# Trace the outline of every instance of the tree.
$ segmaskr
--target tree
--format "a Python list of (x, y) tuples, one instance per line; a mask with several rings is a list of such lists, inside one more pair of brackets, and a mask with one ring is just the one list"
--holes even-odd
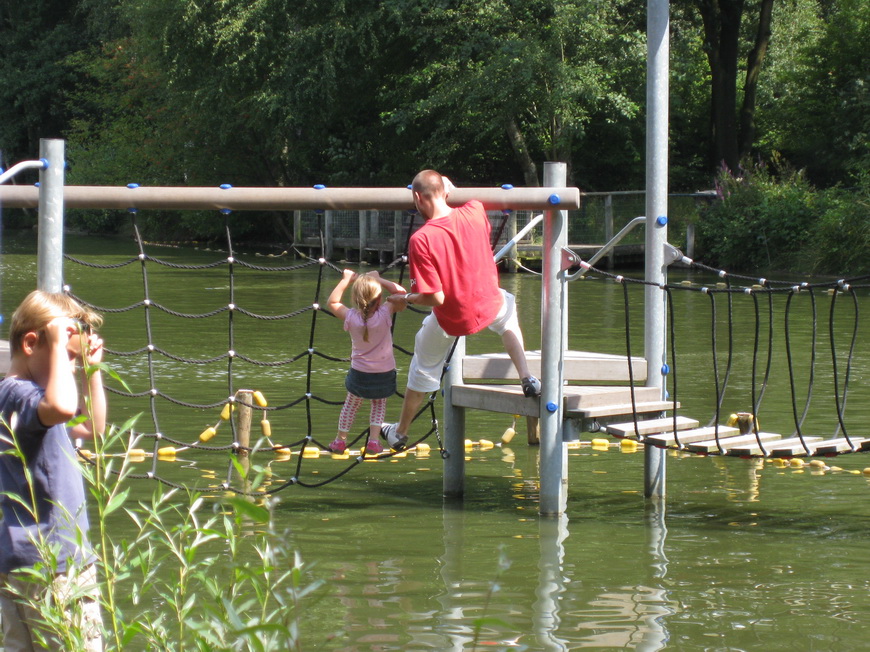
[(62, 138), (68, 119), (64, 95), (76, 84), (77, 75), (64, 64), (67, 55), (88, 46), (89, 37), (84, 20), (75, 3), (64, 0), (34, 0), (25, 3), (12, 0), (0, 0), (0, 122), (0, 148), (8, 162), (37, 158), (40, 138)]
[(433, 165), (448, 161), (462, 142), (487, 151), (501, 143), (508, 145), (526, 185), (538, 185), (541, 179), (534, 161), (544, 159), (571, 162), (595, 116), (604, 116), (612, 122), (636, 119), (641, 111), (644, 46), (643, 33), (627, 2), (598, 3), (587, 0), (556, 1), (468, 0), (443, 4), (402, 2), (405, 32), (418, 36), (413, 50), (419, 62), (401, 78), (389, 118), (396, 126), (425, 125), (425, 134), (417, 149), (421, 155), (429, 156)]
[(737, 85), (741, 52), (742, 23), (747, 0), (694, 0), (701, 16), (704, 30), (704, 48), (709, 62), (711, 87), (710, 106), (711, 149), (709, 165), (713, 169), (723, 163), (729, 170), (737, 170), (741, 158), (750, 151), (755, 139), (755, 113), (756, 93), (761, 69), (770, 39), (773, 0), (757, 0), (751, 7), (757, 17), (754, 28), (753, 44), (747, 56), (742, 98), (738, 96)]
[(866, 52), (870, 36), (870, 4), (862, 0), (838, 0), (836, 4), (818, 6), (816, 22), (804, 21), (813, 28), (796, 46), (792, 65), (782, 71), (775, 113), (767, 119), (774, 123), (775, 133), (770, 146), (779, 150), (795, 165), (806, 169), (809, 178), (818, 185), (831, 186), (840, 183), (854, 183), (870, 169), (870, 60)]

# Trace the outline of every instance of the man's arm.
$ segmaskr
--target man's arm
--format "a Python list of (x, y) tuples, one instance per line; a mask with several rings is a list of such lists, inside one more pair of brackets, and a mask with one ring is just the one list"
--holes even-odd
[(434, 307), (442, 306), (444, 302), (444, 295), (442, 291), (433, 293), (408, 293), (403, 295), (399, 294), (388, 297), (388, 301), (393, 302), (403, 302), (407, 304)]

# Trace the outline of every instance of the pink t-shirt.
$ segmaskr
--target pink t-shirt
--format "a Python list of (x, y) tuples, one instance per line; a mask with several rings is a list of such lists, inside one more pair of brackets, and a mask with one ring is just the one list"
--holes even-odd
[(498, 275), (489, 240), (491, 226), (480, 201), (473, 200), (455, 209), (447, 216), (428, 220), (410, 237), (409, 248), (410, 280), (412, 292), (428, 294), (440, 291), (444, 293), (444, 304), (433, 309), (440, 325), (447, 334), (454, 336), (471, 335), (488, 326), (497, 316), (502, 304), (502, 298), (498, 283)]
[(351, 367), (359, 371), (369, 373), (380, 373), (390, 371), (396, 367), (392, 344), (391, 323), (391, 311), (389, 305), (383, 304), (367, 319), (368, 333), (368, 342), (364, 341), (364, 329), (366, 325), (361, 312), (355, 308), (349, 308), (346, 313), (344, 329), (350, 333), (352, 344)]

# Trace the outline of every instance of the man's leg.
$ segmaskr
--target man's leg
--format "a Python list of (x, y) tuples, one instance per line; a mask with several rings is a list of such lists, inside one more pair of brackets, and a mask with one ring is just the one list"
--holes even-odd
[(540, 381), (531, 374), (526, 357), (522, 332), (519, 324), (514, 296), (502, 289), (504, 302), (501, 310), (492, 324), (488, 328), (501, 336), (503, 344), (520, 377), (524, 395), (532, 397), (540, 396), (541, 386)]
[(422, 392), (406, 388), (400, 419), (397, 425), (397, 432), (403, 434), (408, 433), (412, 422), (426, 395), (426, 392)]
[(434, 314), (430, 314), (425, 319), (415, 338), (414, 354), (409, 368), (407, 385), (400, 420), (397, 424), (385, 424), (381, 432), (393, 449), (400, 450), (404, 447), (411, 424), (426, 395), (440, 388), (443, 366), (455, 338), (446, 334), (438, 323)]

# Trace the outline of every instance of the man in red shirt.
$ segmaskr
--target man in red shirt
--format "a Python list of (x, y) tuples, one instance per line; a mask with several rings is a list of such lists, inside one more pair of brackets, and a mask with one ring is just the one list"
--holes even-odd
[(405, 449), (410, 425), (425, 396), (440, 387), (442, 369), (454, 338), (474, 334), (486, 327), (501, 335), (505, 348), (517, 370), (526, 396), (540, 396), (540, 381), (530, 374), (525, 355), (522, 333), (518, 323), (514, 296), (498, 287), (498, 274), (490, 245), (490, 224), (481, 202), (473, 200), (453, 210), (447, 203), (447, 197), (453, 186), (447, 178), (432, 169), (417, 173), (412, 185), (415, 204), (425, 221), (424, 225), (410, 237), (409, 250), (411, 292), (404, 295), (392, 295), (388, 300), (433, 307), (416, 336), (400, 421), (394, 424), (383, 424), (381, 432), (393, 450)]

